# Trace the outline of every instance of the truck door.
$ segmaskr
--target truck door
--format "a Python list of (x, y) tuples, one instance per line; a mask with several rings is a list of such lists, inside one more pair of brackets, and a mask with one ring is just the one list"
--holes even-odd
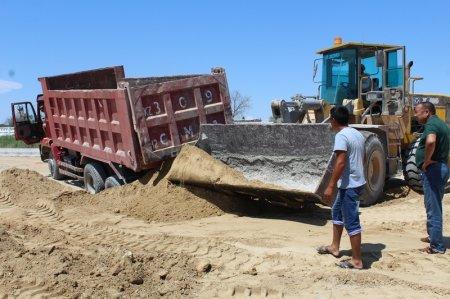
[(43, 138), (44, 134), (42, 123), (36, 114), (35, 110), (33, 106), (30, 102), (20, 102), (11, 104), (13, 121), (15, 133), (15, 140), (22, 140), (26, 145), (37, 143)]

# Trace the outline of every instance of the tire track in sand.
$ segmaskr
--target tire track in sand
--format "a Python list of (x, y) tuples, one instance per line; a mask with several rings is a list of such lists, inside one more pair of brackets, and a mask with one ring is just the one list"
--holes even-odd
[(43, 220), (50, 225), (51, 228), (59, 230), (65, 233), (83, 245), (93, 245), (111, 247), (111, 244), (115, 244), (137, 252), (141, 251), (152, 252), (168, 252), (189, 254), (194, 257), (210, 260), (213, 265), (223, 269), (241, 272), (266, 263), (265, 267), (270, 267), (273, 262), (264, 258), (263, 256), (257, 256), (250, 253), (243, 249), (216, 240), (187, 237), (163, 235), (146, 235), (134, 233), (110, 226), (103, 226), (96, 224), (82, 223), (73, 218), (68, 218), (60, 214), (51, 204), (44, 202), (38, 203), (32, 206), (27, 205), (25, 206), (13, 203), (8, 196), (0, 196), (0, 204), (10, 207), (15, 207), (25, 209), (26, 211), (25, 215), (33, 222), (41, 224)]

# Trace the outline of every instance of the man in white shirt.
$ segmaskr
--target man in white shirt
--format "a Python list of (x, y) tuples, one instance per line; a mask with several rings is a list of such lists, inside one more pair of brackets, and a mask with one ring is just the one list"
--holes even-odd
[[(343, 261), (336, 265), (342, 268), (362, 269), (363, 265), (361, 257), (361, 227), (359, 217), (359, 198), (363, 192), (365, 183), (364, 170), (364, 152), (365, 138), (360, 132), (353, 128), (348, 127), (349, 115), (348, 109), (340, 105), (332, 108), (330, 112), (332, 129), (337, 132), (334, 145), (335, 161), (333, 173), (329, 184), (324, 193), (324, 200), (332, 206), (333, 238), (331, 245), (327, 246), (322, 246), (317, 249), (320, 254), (330, 254), (336, 257), (340, 255), (339, 250), (343, 227), (345, 227), (350, 239), (352, 250), (352, 259)], [(335, 191), (336, 185), (338, 189), (336, 199), (332, 202), (332, 197)]]

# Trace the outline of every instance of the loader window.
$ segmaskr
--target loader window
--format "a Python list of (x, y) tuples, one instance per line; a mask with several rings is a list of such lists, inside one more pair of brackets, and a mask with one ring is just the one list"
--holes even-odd
[(393, 51), (387, 52), (387, 68), (386, 75), (387, 83), (387, 87), (398, 87), (403, 85), (403, 51), (401, 50), (395, 50), (397, 51)]
[[(377, 67), (376, 58), (373, 52), (372, 53), (361, 56), (361, 61), (362, 69), (364, 69), (364, 74), (359, 75), (367, 77), (369, 78), (363, 81), (362, 92), (366, 92), (372, 90), (377, 91), (382, 90), (382, 67)], [(368, 85), (369, 86), (365, 86), (365, 84)]]
[(322, 81), (321, 98), (332, 104), (342, 104), (342, 99), (355, 99), (357, 96), (357, 90), (356, 59), (356, 50), (352, 49), (348, 49), (337, 52), (324, 54), (323, 58), (322, 77)]

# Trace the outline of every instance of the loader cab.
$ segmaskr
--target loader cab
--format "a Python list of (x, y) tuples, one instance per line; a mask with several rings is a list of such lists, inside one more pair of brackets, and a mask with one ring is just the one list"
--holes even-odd
[[(386, 91), (392, 89), (392, 93), (400, 94), (403, 98), (405, 87), (405, 66), (404, 68), (405, 52), (404, 47), (392, 45), (353, 43), (346, 43), (338, 42), (333, 47), (321, 50), (317, 53), (323, 56), (315, 60), (314, 67), (314, 72), (315, 82), (319, 84), (319, 98), (324, 100), (331, 105), (341, 105), (344, 99), (363, 99), (365, 107), (369, 106), (370, 101), (382, 100)], [(321, 73), (320, 80), (317, 80), (317, 70), (321, 65)]]

